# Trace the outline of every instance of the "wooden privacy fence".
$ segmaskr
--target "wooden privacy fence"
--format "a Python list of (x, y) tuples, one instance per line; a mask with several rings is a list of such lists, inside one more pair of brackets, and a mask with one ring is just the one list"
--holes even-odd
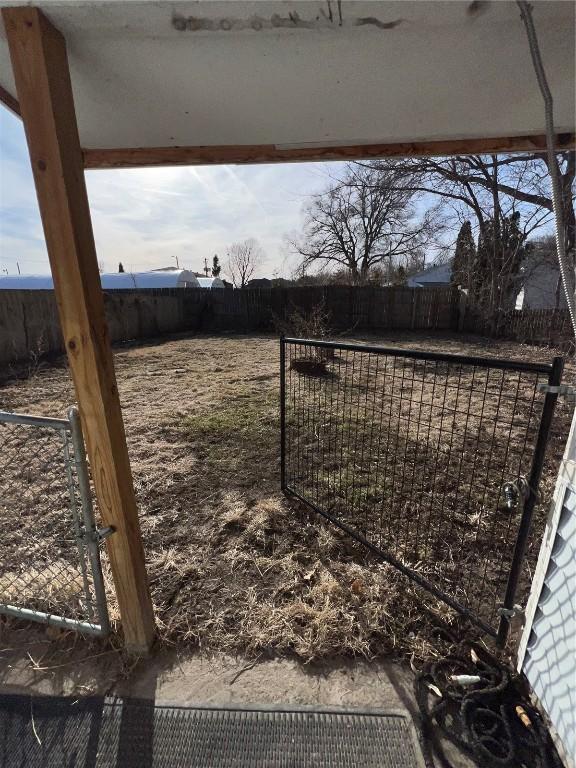
[[(212, 291), (209, 298), (195, 295), (198, 289), (186, 290), (184, 300), (189, 316), (195, 313), (204, 330), (233, 328), (240, 330), (274, 330), (279, 321), (285, 322), (295, 312), (308, 313), (320, 306), (326, 314), (330, 328), (337, 331), (368, 330), (441, 330), (456, 329), (458, 320), (458, 293), (452, 288), (423, 289), (402, 287), (352, 286), (329, 285), (297, 287)], [(198, 315), (198, 300), (205, 305), (205, 311)]]
[[(321, 305), (328, 312), (330, 328), (340, 332), (359, 330), (447, 330), (457, 328), (458, 296), (451, 288), (428, 289), (397, 287), (310, 286), (305, 287), (210, 290), (182, 288), (108, 291), (104, 295), (109, 334), (113, 342), (156, 337), (180, 331), (217, 332), (236, 331), (245, 332), (277, 330), (277, 320), (285, 321), (295, 310), (306, 313)], [(54, 295), (52, 290), (1, 290), (0, 295), (0, 364), (29, 360), (64, 351)]]
[[(113, 342), (156, 337), (181, 331), (212, 332), (266, 332), (278, 330), (294, 312), (307, 313), (321, 306), (327, 315), (330, 329), (337, 332), (404, 330), (427, 331), (456, 331), (492, 335), (493, 329), (490, 322), (461, 301), (462, 297), (455, 288), (423, 288), (331, 285), (297, 287), (212, 290), (183, 288), (107, 291), (104, 296), (109, 335)], [(1, 290), (0, 295), (0, 365), (20, 361), (28, 361), (64, 351), (53, 291), (17, 290)], [(499, 326), (499, 337), (533, 344), (570, 347), (572, 335), (568, 310), (515, 310), (505, 315)]]
[(573, 340), (573, 332), (568, 310), (527, 309), (513, 311), (508, 319), (505, 332), (515, 339), (529, 343), (556, 346), (562, 346)]
[(522, 343), (563, 348), (568, 349), (574, 346), (574, 336), (569, 313), (567, 309), (531, 309), (511, 310), (503, 314), (498, 320), (498, 332), (493, 331), (494, 322), (490, 319), (468, 307), (461, 321), (461, 330), (482, 335), (491, 335), (517, 341)]

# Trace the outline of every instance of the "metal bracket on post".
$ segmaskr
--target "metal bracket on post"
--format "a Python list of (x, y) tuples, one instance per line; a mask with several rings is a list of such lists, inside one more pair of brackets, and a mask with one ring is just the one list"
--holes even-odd
[(509, 620), (517, 616), (524, 616), (525, 612), (521, 605), (515, 604), (512, 608), (508, 608), (502, 607), (498, 608), (497, 613), (500, 617), (504, 618)]
[(566, 384), (562, 384), (554, 386), (547, 383), (542, 382), (537, 385), (537, 390), (546, 394), (554, 394), (566, 397), (576, 402), (576, 387)]

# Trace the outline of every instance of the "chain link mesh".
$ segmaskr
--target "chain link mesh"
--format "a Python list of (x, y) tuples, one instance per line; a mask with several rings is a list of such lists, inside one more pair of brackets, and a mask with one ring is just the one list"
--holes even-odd
[(91, 553), (90, 532), (86, 527), (70, 422), (63, 420), (61, 426), (33, 422), (33, 417), (25, 417), (28, 423), (12, 423), (13, 414), (0, 415), (0, 612), (57, 625), (72, 626), (76, 622), (89, 624), (81, 629), (101, 633), (103, 607), (97, 598), (95, 579), (101, 579), (98, 560)]

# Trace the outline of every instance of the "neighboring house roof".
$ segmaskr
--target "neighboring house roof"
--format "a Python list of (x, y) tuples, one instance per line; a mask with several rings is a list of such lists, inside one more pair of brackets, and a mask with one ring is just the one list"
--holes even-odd
[(432, 266), (419, 273), (408, 278), (407, 283), (408, 287), (433, 287), (449, 285), (451, 283), (452, 269), (452, 265), (449, 263)]
[(247, 282), (247, 286), (252, 288), (257, 287), (267, 287), (271, 286), (272, 282), (269, 278), (257, 278), (256, 279), (252, 279)]
[(209, 289), (216, 289), (225, 288), (225, 284), (220, 278), (216, 277), (197, 277), (197, 282), (199, 283), (199, 287)]
[[(100, 275), (101, 285), (104, 290), (135, 289), (188, 287), (199, 287), (198, 279), (188, 270), (171, 270), (173, 271), (144, 272), (132, 273), (128, 272), (118, 273), (105, 273)], [(53, 288), (52, 276), (26, 275), (0, 277), (0, 289), (10, 289), (17, 290), (22, 289), (49, 290)]]

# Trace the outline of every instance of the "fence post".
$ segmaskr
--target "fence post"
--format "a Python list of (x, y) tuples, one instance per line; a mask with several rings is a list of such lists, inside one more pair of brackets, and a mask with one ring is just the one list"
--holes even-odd
[(411, 324), (411, 328), (413, 331), (416, 327), (416, 322), (418, 302), (418, 288), (411, 288), (412, 296), (412, 301)]
[[(511, 611), (513, 607), (528, 539), (530, 533), (533, 514), (538, 498), (538, 489), (543, 468), (546, 450), (549, 439), (550, 431), (558, 394), (554, 392), (547, 392), (544, 401), (539, 430), (534, 451), (534, 455), (528, 483), (528, 496), (525, 502), (509, 575), (503, 606), (504, 611)], [(557, 387), (561, 384), (564, 362), (563, 357), (554, 357), (552, 365), (552, 369), (549, 375), (548, 384), (552, 387)], [(504, 647), (509, 631), (509, 618), (502, 613), (497, 638), (498, 647)]]
[(286, 446), (285, 442), (286, 438), (285, 411), (286, 388), (285, 373), (285, 339), (283, 334), (280, 338), (280, 453), (281, 475), (281, 490), (284, 491), (286, 487), (286, 470), (285, 466), (286, 450)]
[(70, 422), (75, 464), (82, 509), (83, 520), (87, 537), (86, 543), (93, 576), (93, 585), (97, 611), (101, 629), (103, 635), (107, 635), (109, 631), (109, 620), (106, 595), (102, 576), (99, 543), (92, 502), (84, 439), (78, 409), (72, 406), (67, 413)]

